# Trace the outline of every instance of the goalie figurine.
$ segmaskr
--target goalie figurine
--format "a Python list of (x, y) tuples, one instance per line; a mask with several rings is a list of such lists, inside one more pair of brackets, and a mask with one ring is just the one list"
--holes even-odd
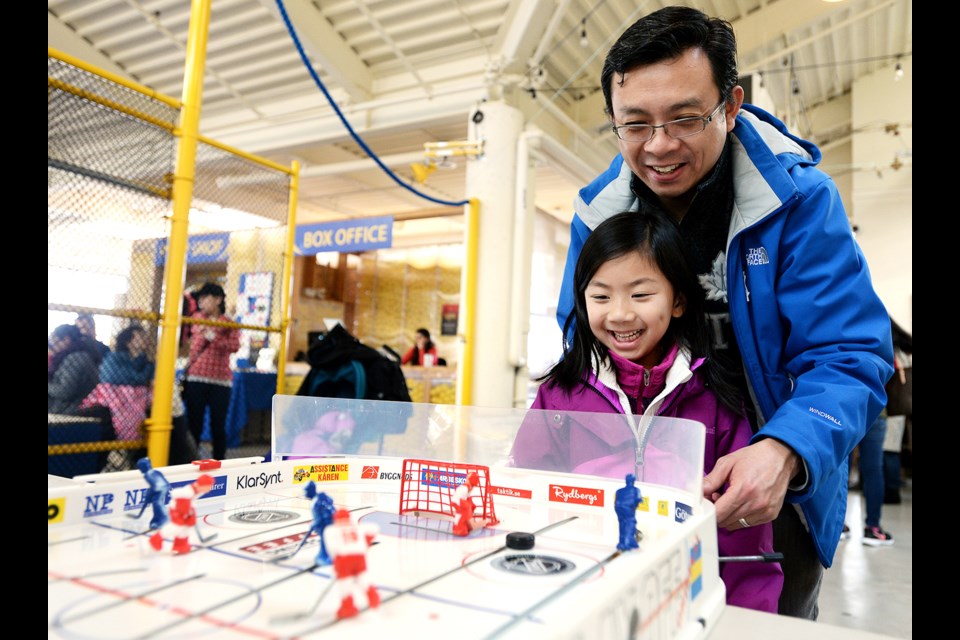
[(474, 517), (475, 510), (478, 505), (474, 501), (474, 497), (481, 498), (479, 487), (480, 483), (478, 475), (474, 470), (467, 474), (466, 480), (457, 487), (452, 496), (452, 506), (458, 518), (452, 529), (453, 534), (460, 536), (467, 536), (473, 529), (485, 527), (487, 523), (483, 518), (478, 519)]
[(193, 504), (196, 497), (206, 494), (212, 489), (214, 482), (213, 477), (207, 474), (202, 474), (196, 481), (189, 485), (177, 488), (171, 492), (171, 502), (169, 512), (170, 521), (163, 525), (162, 529), (151, 536), (149, 540), (151, 547), (159, 552), (162, 548), (165, 535), (173, 538), (172, 550), (174, 554), (181, 554), (188, 553), (191, 549), (189, 542), (190, 530), (197, 525), (196, 513)]

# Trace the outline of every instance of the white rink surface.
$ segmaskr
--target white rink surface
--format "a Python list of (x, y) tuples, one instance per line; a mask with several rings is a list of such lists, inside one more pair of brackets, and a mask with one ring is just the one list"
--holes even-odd
[[(398, 516), (400, 482), (358, 481), (361, 467), (373, 461), (385, 469), (400, 460), (351, 460), (348, 481), (317, 485), (362, 522), (379, 526), (376, 543), (368, 552), (368, 576), (383, 600), (377, 609), (362, 609), (357, 617), (336, 621), (341, 596), (335, 584), (308, 616), (332, 578), (331, 566), (314, 566), (318, 543), (314, 535), (292, 559), (277, 559), (293, 551), (311, 525), (311, 503), (295, 480), (295, 467), (311, 461), (286, 461), (210, 472), (224, 477), (227, 494), (198, 500), (199, 531), (213, 540), (201, 545), (194, 531), (192, 552), (178, 556), (151, 549), (144, 534), (151, 511), (134, 520), (139, 504), (124, 504), (126, 492), (146, 484), (135, 479), (116, 485), (113, 513), (90, 517), (76, 515), (75, 500), (91, 505), (89, 494), (111, 488), (87, 484), (66, 498), (66, 522), (48, 528), (48, 636), (52, 638), (389, 638), (635, 638), (707, 637), (723, 610), (723, 586), (716, 577), (715, 523), (711, 505), (680, 523), (671, 517), (673, 504), (653, 502), (649, 513), (638, 512), (638, 527), (645, 533), (639, 549), (619, 555), (613, 491), (620, 486), (610, 480), (528, 471), (513, 479), (502, 469), (491, 469), (492, 483), (531, 491), (528, 500), (497, 496), (495, 506), (500, 523), (464, 538), (449, 534), (453, 519), (431, 514)], [(604, 493), (605, 506), (571, 505), (538, 499), (551, 483), (578, 483)], [(509, 531), (538, 532), (534, 549), (516, 552), (504, 546)], [(248, 471), (278, 475), (279, 481), (265, 488), (246, 489), (250, 483), (239, 478)], [(50, 485), (51, 502), (74, 488)], [(703, 558), (692, 570), (692, 545)], [(168, 477), (174, 484), (193, 476)], [(638, 484), (646, 497), (652, 491)]]

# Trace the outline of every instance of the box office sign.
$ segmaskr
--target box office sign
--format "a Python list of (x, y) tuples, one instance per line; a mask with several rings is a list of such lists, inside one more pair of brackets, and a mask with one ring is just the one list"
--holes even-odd
[[(191, 236), (188, 239), (188, 249), (186, 259), (187, 264), (195, 263), (226, 262), (228, 257), (229, 233), (215, 233)], [(168, 242), (166, 238), (157, 240), (155, 260), (157, 265), (165, 264)]]
[(295, 255), (312, 255), (322, 252), (359, 252), (392, 247), (392, 236), (393, 216), (385, 216), (297, 226), (295, 233)]

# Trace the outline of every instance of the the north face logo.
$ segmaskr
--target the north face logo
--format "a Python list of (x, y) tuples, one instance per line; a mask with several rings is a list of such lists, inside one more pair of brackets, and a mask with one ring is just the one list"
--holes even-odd
[(746, 262), (748, 266), (755, 266), (769, 264), (769, 258), (765, 248), (762, 246), (758, 248), (748, 248), (746, 258)]
[(361, 479), (377, 479), (379, 472), (379, 467), (375, 466), (365, 465), (362, 470)]

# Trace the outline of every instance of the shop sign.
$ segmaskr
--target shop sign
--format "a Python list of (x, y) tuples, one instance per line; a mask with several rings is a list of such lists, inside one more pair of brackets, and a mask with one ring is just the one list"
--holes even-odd
[[(199, 263), (226, 262), (228, 256), (227, 251), (229, 243), (229, 233), (216, 233), (212, 234), (195, 235), (188, 238), (188, 249), (186, 259), (187, 264)], [(168, 239), (164, 238), (157, 240), (155, 259), (155, 264), (160, 265), (165, 264), (168, 244)]]

